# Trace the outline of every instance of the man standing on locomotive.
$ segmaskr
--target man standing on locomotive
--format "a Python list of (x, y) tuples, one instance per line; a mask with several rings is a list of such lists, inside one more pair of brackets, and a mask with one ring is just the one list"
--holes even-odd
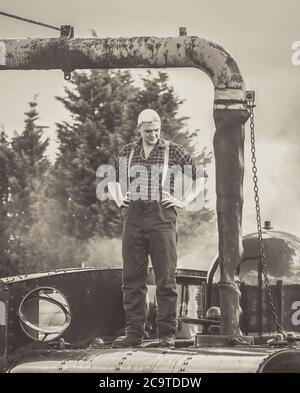
[[(116, 204), (121, 209), (124, 220), (122, 242), (123, 274), (122, 280), (123, 304), (126, 316), (125, 336), (121, 336), (113, 342), (113, 347), (127, 347), (141, 345), (144, 336), (146, 317), (146, 297), (147, 291), (146, 282), (148, 275), (148, 258), (150, 254), (155, 277), (158, 308), (157, 324), (160, 346), (175, 347), (177, 296), (175, 274), (177, 263), (176, 247), (177, 243), (176, 220), (177, 214), (175, 208), (184, 208), (199, 195), (203, 187), (203, 171), (199, 174), (198, 169), (190, 155), (182, 146), (160, 138), (161, 128), (161, 121), (157, 112), (151, 109), (146, 109), (139, 114), (137, 123), (140, 139), (136, 142), (127, 145), (122, 148), (114, 165), (116, 181), (109, 182), (108, 188)], [(193, 178), (191, 186), (181, 199), (174, 196), (174, 177), (170, 176), (168, 191), (164, 191), (167, 174), (172, 168), (176, 168)], [(129, 181), (129, 190), (122, 191), (121, 178)]]

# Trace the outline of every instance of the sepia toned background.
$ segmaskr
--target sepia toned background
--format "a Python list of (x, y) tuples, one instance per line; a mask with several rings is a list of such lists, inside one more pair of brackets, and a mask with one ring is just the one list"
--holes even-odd
[[(238, 63), (245, 79), (247, 89), (256, 91), (256, 130), (258, 173), (263, 220), (271, 220), (274, 228), (300, 235), (300, 139), (300, 67), (293, 66), (291, 60), (293, 42), (300, 40), (299, 18), (300, 4), (298, 0), (261, 1), (257, 0), (250, 2), (234, 0), (207, 2), (196, 0), (180, 1), (176, 0), (152, 1), (137, 0), (119, 1), (76, 0), (70, 1), (63, 0), (41, 1), (29, 0), (22, 2), (14, 0), (0, 0), (0, 10), (58, 26), (68, 24), (74, 26), (76, 37), (91, 37), (91, 28), (101, 37), (160, 36), (176, 36), (180, 26), (185, 26), (189, 35), (195, 35), (209, 39), (218, 43), (231, 53)], [(9, 135), (23, 127), (24, 115), (28, 103), (35, 94), (39, 94), (40, 124), (50, 126), (46, 133), (51, 140), (48, 155), (54, 161), (56, 153), (55, 121), (68, 120), (69, 115), (55, 97), (63, 95), (66, 83), (62, 71), (0, 71), (0, 124)], [(180, 98), (186, 99), (179, 114), (191, 117), (188, 122), (190, 130), (199, 129), (197, 142), (199, 151), (205, 146), (212, 150), (214, 124), (212, 116), (213, 90), (212, 84), (205, 74), (196, 69), (169, 69), (170, 82)], [(57, 32), (45, 28), (0, 16), (0, 38), (55, 37)], [(255, 231), (255, 212), (252, 188), (248, 123), (246, 129), (243, 234)], [(208, 191), (209, 207), (215, 208), (214, 164), (207, 168), (209, 174)], [(184, 256), (185, 261), (196, 259), (199, 242), (198, 238), (190, 241), (190, 253)], [(137, 84), (145, 71), (132, 70)], [(211, 248), (207, 252), (208, 259), (217, 251)], [(111, 246), (104, 243), (100, 247), (108, 252)], [(202, 236), (201, 243), (212, 241)], [(187, 263), (195, 267), (196, 262)], [(216, 246), (216, 236), (213, 241)]]

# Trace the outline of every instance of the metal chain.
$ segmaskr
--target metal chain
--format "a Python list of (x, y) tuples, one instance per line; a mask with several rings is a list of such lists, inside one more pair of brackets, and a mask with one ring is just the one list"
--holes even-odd
[(27, 22), (38, 25), (49, 28), (60, 31), (60, 28), (55, 26), (51, 25), (36, 21), (26, 18), (21, 17), (11, 14), (0, 11), (0, 15), (2, 15), (16, 19)]
[(255, 106), (253, 101), (247, 101), (250, 117), (250, 130), (251, 142), (252, 166), (255, 200), (257, 227), (259, 246), (259, 260), (261, 264), (267, 296), (268, 302), (272, 312), (274, 319), (276, 327), (276, 331), (284, 335), (283, 330), (278, 318), (273, 299), (269, 280), (267, 267), (266, 262), (266, 258), (262, 234), (261, 214), (260, 209), (260, 202), (258, 192), (258, 182), (256, 162), (255, 134), (254, 115), (254, 111), (253, 109)]

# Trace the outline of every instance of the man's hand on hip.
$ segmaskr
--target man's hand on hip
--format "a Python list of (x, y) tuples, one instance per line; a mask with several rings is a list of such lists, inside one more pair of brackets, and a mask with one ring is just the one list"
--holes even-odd
[(161, 203), (164, 207), (168, 208), (172, 207), (176, 207), (182, 209), (184, 206), (184, 202), (174, 197), (169, 193), (164, 191), (162, 191), (162, 199)]
[(124, 198), (120, 201), (120, 205), (119, 206), (120, 208), (124, 207), (128, 207), (129, 204), (131, 200), (130, 199), (130, 194), (131, 193), (127, 192)]

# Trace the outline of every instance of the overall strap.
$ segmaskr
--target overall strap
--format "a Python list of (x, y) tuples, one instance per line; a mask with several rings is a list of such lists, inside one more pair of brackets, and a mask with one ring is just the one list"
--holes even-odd
[(164, 159), (163, 170), (162, 177), (162, 181), (161, 186), (163, 187), (164, 184), (166, 179), (168, 169), (169, 161), (169, 141), (166, 141), (165, 139), (165, 144)]
[(136, 145), (136, 142), (132, 144), (128, 160), (127, 173), (128, 179), (129, 185), (130, 183), (130, 167), (134, 153)]

